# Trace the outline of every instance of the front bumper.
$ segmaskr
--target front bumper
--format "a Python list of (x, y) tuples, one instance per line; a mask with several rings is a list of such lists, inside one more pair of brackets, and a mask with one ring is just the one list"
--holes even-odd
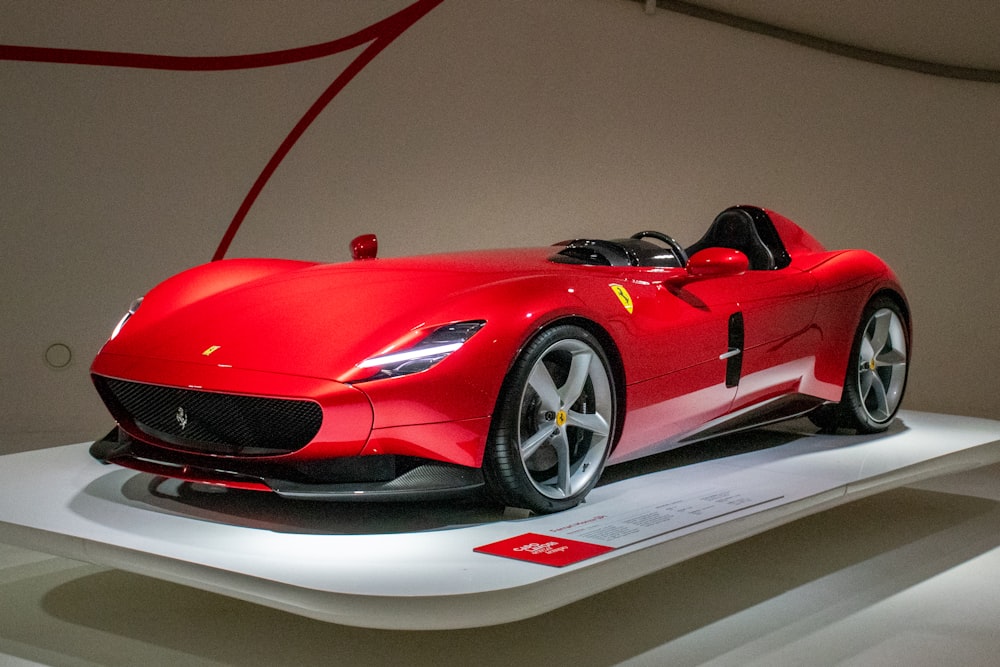
[(142, 472), (191, 482), (245, 490), (273, 492), (281, 497), (338, 501), (405, 500), (432, 499), (467, 493), (484, 486), (480, 469), (412, 457), (392, 455), (357, 456), (281, 464), (260, 461), (180, 454), (136, 440), (117, 427), (106, 436), (90, 445), (90, 455), (103, 463), (112, 463)]

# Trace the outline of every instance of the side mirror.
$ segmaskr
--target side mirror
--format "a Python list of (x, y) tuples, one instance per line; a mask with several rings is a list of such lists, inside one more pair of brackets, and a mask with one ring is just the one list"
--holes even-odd
[(351, 255), (354, 260), (376, 259), (378, 248), (378, 242), (375, 234), (364, 234), (353, 239), (350, 244)]
[(690, 257), (686, 266), (688, 274), (694, 277), (705, 278), (714, 277), (735, 276), (746, 272), (749, 268), (749, 260), (745, 254), (738, 250), (721, 247), (710, 247), (699, 251)]

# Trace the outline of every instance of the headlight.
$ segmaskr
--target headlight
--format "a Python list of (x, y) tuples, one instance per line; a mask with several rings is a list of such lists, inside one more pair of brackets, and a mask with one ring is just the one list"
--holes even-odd
[(135, 314), (144, 299), (140, 297), (133, 301), (128, 310), (115, 327), (110, 337), (110, 340), (115, 339), (119, 334), (129, 319)]
[(426, 371), (460, 348), (477, 332), (485, 325), (485, 321), (477, 320), (446, 324), (423, 332), (417, 331), (418, 338), (395, 349), (366, 359), (356, 365), (360, 369), (378, 369), (374, 374), (362, 379), (369, 380), (394, 377)]

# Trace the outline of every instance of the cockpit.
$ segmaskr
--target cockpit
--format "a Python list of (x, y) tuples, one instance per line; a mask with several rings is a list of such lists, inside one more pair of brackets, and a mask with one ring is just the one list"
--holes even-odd
[(646, 267), (681, 268), (687, 265), (688, 257), (706, 248), (727, 248), (740, 251), (748, 258), (750, 270), (771, 270), (783, 268), (789, 264), (790, 258), (782, 243), (772, 222), (764, 209), (747, 206), (735, 206), (727, 209), (717, 216), (705, 234), (695, 243), (685, 248), (668, 235), (657, 231), (641, 231), (628, 238), (607, 240), (595, 239), (578, 239), (555, 244), (563, 248), (549, 258), (552, 262), (598, 266)]

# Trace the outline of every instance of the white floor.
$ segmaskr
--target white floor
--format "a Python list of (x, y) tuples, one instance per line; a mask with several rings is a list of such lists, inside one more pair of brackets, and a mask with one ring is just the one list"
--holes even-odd
[(160, 580), (0, 545), (0, 665), (17, 665), (414, 664), (491, 664), (658, 665), (884, 665), (997, 665), (1000, 648), (1000, 465), (994, 465), (871, 496), (770, 530), (531, 619), (478, 629), (422, 632), (361, 629), (322, 622)]

